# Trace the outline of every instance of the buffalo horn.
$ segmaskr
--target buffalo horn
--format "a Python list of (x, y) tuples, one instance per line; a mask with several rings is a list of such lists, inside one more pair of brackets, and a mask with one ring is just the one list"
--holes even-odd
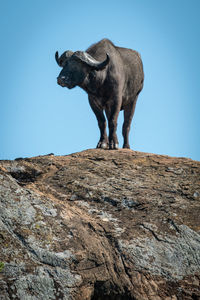
[(78, 51), (76, 52), (75, 52), (73, 56), (77, 58), (83, 62), (90, 66), (94, 69), (97, 70), (101, 70), (108, 64), (110, 59), (108, 53), (106, 53), (106, 59), (102, 62), (100, 62), (95, 59), (89, 54), (86, 52)]
[(63, 67), (68, 59), (73, 55), (73, 52), (69, 50), (67, 51), (65, 51), (59, 58), (58, 50), (55, 54), (55, 58), (57, 62), (60, 67)]
[(60, 67), (59, 59), (59, 56), (58, 51), (56, 51), (55, 56), (56, 61)]

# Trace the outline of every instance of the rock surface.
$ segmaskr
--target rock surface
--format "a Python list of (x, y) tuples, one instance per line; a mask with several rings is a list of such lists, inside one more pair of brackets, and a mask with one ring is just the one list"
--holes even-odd
[(175, 158), (125, 150), (112, 151), (100, 150), (89, 150), (66, 156), (55, 156), (51, 155), (8, 161), (0, 161), (0, 299), (33, 300), (39, 299), (102, 300), (112, 299), (159, 300), (200, 299), (200, 162), (182, 158)]

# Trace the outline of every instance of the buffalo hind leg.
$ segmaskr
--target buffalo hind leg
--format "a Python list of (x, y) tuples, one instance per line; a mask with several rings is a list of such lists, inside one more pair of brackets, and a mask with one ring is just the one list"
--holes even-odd
[(89, 98), (89, 102), (92, 109), (97, 119), (99, 128), (100, 130), (100, 139), (96, 147), (97, 148), (107, 149), (108, 147), (108, 139), (106, 131), (106, 120), (102, 109), (98, 107), (98, 106), (93, 98)]
[(130, 149), (129, 139), (129, 135), (131, 123), (134, 113), (136, 105), (137, 99), (138, 98), (136, 98), (133, 103), (124, 107), (124, 121), (122, 129), (122, 132), (124, 140), (123, 148), (127, 148)]

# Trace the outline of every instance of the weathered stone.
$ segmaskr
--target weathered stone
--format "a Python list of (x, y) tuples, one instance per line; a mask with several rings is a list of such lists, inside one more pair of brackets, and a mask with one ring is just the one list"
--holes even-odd
[(103, 299), (164, 300), (200, 299), (200, 162), (182, 158), (175, 158), (137, 152), (129, 150), (108, 151), (99, 149), (85, 151), (66, 156), (55, 156), (51, 155), (8, 161), (0, 161), (0, 280), (0, 299), (33, 300), (42, 299), (99, 300)]

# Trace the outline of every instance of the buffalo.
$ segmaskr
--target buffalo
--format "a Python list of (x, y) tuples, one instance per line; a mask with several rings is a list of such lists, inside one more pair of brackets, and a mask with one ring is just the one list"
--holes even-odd
[[(115, 46), (109, 39), (104, 39), (92, 45), (85, 51), (65, 51), (60, 57), (57, 51), (55, 57), (58, 64), (62, 69), (57, 79), (57, 83), (61, 86), (70, 89), (78, 86), (87, 92), (90, 106), (95, 114), (97, 119), (100, 132), (100, 139), (96, 148), (111, 149), (118, 149), (119, 146), (116, 132), (117, 126), (117, 121), (120, 110), (124, 110), (124, 121), (122, 131), (124, 141), (123, 148), (130, 148), (129, 141), (129, 134), (131, 122), (133, 117), (138, 96), (143, 87), (144, 76), (143, 67), (140, 54), (133, 50)], [(104, 110), (108, 121), (109, 133), (109, 139), (106, 132), (106, 120)]]

